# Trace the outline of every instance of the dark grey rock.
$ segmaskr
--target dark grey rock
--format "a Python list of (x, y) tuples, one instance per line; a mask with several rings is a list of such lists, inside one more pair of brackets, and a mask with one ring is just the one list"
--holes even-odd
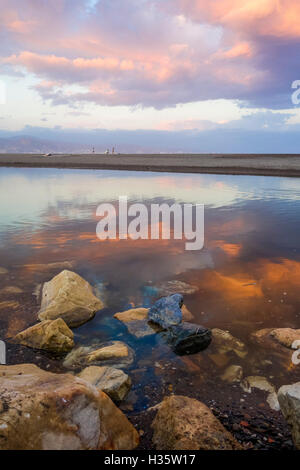
[(168, 343), (172, 348), (176, 354), (181, 355), (195, 354), (207, 348), (211, 342), (212, 338), (211, 330), (199, 325), (186, 322), (184, 322), (176, 326), (173, 326), (169, 328), (163, 333), (165, 338)]
[(174, 294), (167, 297), (164, 297), (156, 301), (149, 311), (148, 320), (154, 323), (159, 324), (162, 328), (166, 329), (173, 326), (178, 325), (182, 322), (182, 315), (181, 308), (183, 304), (183, 296), (180, 294)]

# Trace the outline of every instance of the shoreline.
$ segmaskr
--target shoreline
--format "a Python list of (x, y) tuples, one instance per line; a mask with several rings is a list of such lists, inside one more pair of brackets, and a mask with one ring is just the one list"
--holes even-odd
[(0, 154), (0, 167), (41, 168), (86, 169), (159, 172), (224, 174), (239, 175), (277, 176), (294, 177), (300, 177), (300, 154), (275, 155), (267, 154), (152, 154), (120, 154), (114, 155), (92, 154), (54, 154), (50, 157), (39, 154)]

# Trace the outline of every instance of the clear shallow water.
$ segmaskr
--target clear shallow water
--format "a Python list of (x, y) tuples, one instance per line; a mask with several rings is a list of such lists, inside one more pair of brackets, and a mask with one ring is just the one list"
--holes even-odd
[[(87, 344), (94, 340), (122, 339), (136, 350), (136, 359), (131, 369), (135, 392), (140, 393), (137, 407), (149, 404), (142, 389), (145, 384), (162, 380), (162, 366), (175, 373), (168, 379), (170, 384), (177, 382), (181, 369), (196, 376), (200, 383), (206, 375), (218, 378), (225, 366), (241, 360), (230, 356), (226, 363), (220, 358), (215, 357), (210, 349), (190, 358), (176, 358), (158, 335), (138, 340), (128, 333), (125, 327), (112, 317), (114, 313), (135, 306), (150, 305), (158, 294), (152, 287), (162, 281), (176, 279), (185, 281), (199, 288), (197, 293), (185, 296), (185, 303), (194, 316), (194, 322), (210, 327), (226, 329), (243, 340), (254, 354), (249, 338), (250, 332), (267, 327), (300, 327), (300, 237), (300, 180), (295, 178), (281, 178), (252, 176), (205, 175), (104, 171), (0, 168), (0, 266), (8, 269), (8, 274), (1, 274), (1, 288), (13, 285), (25, 290), (21, 297), (0, 293), (0, 301), (19, 301), (21, 306), (12, 305), (0, 309), (0, 337), (7, 338), (35, 322), (38, 305), (32, 294), (38, 284), (45, 282), (62, 270), (48, 264), (66, 261), (72, 262), (75, 271), (104, 292), (107, 308), (96, 316), (94, 320), (75, 330), (76, 343)], [(127, 195), (130, 202), (205, 203), (205, 248), (198, 252), (186, 252), (182, 241), (120, 240), (103, 242), (96, 238), (96, 207), (103, 202), (117, 202), (119, 195)], [(276, 374), (276, 360), (267, 369), (256, 361), (250, 353), (242, 364), (248, 374), (271, 375), (278, 384), (289, 382), (289, 373), (300, 373), (282, 369)]]

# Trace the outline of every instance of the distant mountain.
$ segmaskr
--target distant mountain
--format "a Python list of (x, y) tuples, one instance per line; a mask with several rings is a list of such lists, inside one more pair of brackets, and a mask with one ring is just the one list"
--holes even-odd
[[(47, 140), (25, 135), (20, 136), (6, 137), (0, 137), (0, 153), (36, 153), (40, 154), (49, 153), (91, 153), (92, 151), (93, 145), (89, 145), (85, 143), (72, 143), (59, 141)], [(152, 152), (151, 148), (142, 146), (125, 143), (126, 144), (121, 144), (116, 147), (116, 152), (127, 153), (143, 153)], [(104, 153), (107, 148), (112, 148), (112, 144), (103, 142), (103, 144), (96, 144), (94, 147), (96, 153)]]

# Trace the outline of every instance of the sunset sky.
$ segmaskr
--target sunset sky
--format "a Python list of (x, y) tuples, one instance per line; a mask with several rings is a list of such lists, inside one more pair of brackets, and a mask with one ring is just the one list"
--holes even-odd
[[(81, 132), (84, 140), (97, 129), (102, 136), (103, 130), (114, 131), (115, 142), (131, 135), (147, 147), (149, 138), (163, 139), (162, 149), (196, 151), (202, 151), (201, 142), (205, 142), (204, 151), (222, 151), (222, 143), (226, 140), (226, 151), (235, 151), (237, 144), (246, 151), (300, 151), (300, 107), (292, 104), (292, 82), (300, 78), (300, 0), (0, 0), (0, 79), (6, 90), (6, 100), (0, 103), (0, 136), (25, 135), (58, 137), (69, 140), (72, 133)], [(184, 144), (194, 141), (192, 148)]]

